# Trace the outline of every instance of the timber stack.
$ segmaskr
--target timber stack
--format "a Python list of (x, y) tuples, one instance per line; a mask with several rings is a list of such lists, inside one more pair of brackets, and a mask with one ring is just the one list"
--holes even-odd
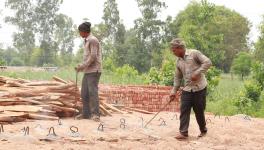
[[(58, 77), (54, 76), (52, 81), (31, 81), (19, 78), (17, 79), (12, 78), (3, 76), (0, 76), (0, 123), (9, 123), (23, 121), (27, 119), (46, 120), (57, 120), (62, 117), (73, 117), (81, 111), (82, 106), (79, 87), (72, 81), (66, 81)], [(103, 93), (99, 93), (100, 105), (100, 111), (101, 115), (106, 116), (110, 116), (114, 113), (130, 113), (131, 111), (127, 109), (123, 110), (119, 106), (118, 108), (110, 104), (107, 104), (106, 101), (107, 97)]]

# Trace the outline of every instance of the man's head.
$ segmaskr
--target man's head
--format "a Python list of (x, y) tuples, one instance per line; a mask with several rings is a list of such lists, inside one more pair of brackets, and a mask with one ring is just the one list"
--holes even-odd
[(83, 38), (87, 38), (89, 36), (91, 29), (91, 23), (89, 22), (85, 22), (81, 24), (80, 24), (78, 28), (80, 36)]
[(182, 57), (183, 58), (185, 54), (185, 44), (183, 40), (179, 38), (176, 38), (172, 40), (170, 44), (171, 44), (171, 49), (174, 55), (178, 57)]

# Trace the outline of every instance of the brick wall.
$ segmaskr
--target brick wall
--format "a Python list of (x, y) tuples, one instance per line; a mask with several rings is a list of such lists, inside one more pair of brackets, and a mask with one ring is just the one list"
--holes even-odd
[[(107, 102), (111, 104), (111, 103), (122, 104), (128, 107), (141, 109), (153, 112), (157, 112), (160, 109), (168, 102), (169, 98), (169, 94), (172, 87), (164, 86), (149, 85), (147, 86), (139, 85), (137, 86), (133, 85), (119, 86), (105, 85), (101, 85), (99, 86), (100, 92), (104, 95), (105, 95)], [(170, 111), (175, 112), (179, 110), (179, 107), (177, 102), (173, 101), (165, 110), (166, 111)]]

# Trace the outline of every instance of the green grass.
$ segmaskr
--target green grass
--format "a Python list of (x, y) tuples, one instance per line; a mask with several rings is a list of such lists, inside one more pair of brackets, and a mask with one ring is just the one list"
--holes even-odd
[[(21, 78), (31, 80), (52, 80), (53, 75), (54, 76), (57, 76), (65, 80), (71, 80), (75, 82), (76, 78), (76, 73), (74, 69), (72, 68), (62, 68), (57, 71), (53, 72), (43, 71), (29, 71), (31, 70), (23, 71), (18, 71), (20, 72), (14, 71), (4, 71), (0, 72), (0, 76), (4, 76), (16, 78)], [(105, 70), (102, 74), (100, 81), (100, 83), (105, 84), (121, 85), (132, 84), (144, 84), (144, 79), (142, 76), (138, 76), (134, 77), (118, 75), (118, 74), (106, 71)], [(78, 73), (78, 84), (80, 84), (83, 76), (83, 73)]]
[(217, 113), (224, 115), (233, 115), (238, 113), (238, 109), (237, 108), (234, 104), (234, 102), (238, 96), (239, 92), (243, 89), (243, 82), (240, 78), (236, 77), (231, 78), (230, 74), (222, 74), (221, 77), (221, 79), (218, 86), (216, 88), (214, 92), (210, 94), (209, 95), (207, 98), (207, 107), (206, 111), (210, 112)]
[(238, 77), (233, 77), (233, 80), (230, 75), (231, 74), (221, 74), (221, 79), (219, 84), (213, 93), (208, 96), (207, 104), (207, 108), (206, 111), (216, 113), (223, 115), (234, 115), (240, 113), (246, 114), (255, 117), (264, 117), (264, 92), (263, 90), (262, 95), (260, 98), (259, 102), (255, 103), (254, 104), (253, 102), (251, 107), (243, 108), (242, 112), (236, 107), (235, 103), (239, 98), (239, 94), (243, 89), (244, 82)]
[[(222, 115), (234, 115), (242, 112), (238, 112), (238, 108), (235, 106), (235, 102), (238, 98), (238, 94), (243, 88), (243, 81), (239, 77), (235, 76), (232, 79), (230, 74), (222, 74), (219, 84), (216, 88), (213, 93), (209, 94), (207, 98), (207, 105), (206, 112), (218, 113)], [(47, 72), (41, 71), (37, 72), (33, 71), (13, 72), (0, 72), (0, 75), (18, 78), (33, 80), (51, 80), (54, 75), (58, 76), (66, 80), (71, 80), (75, 82), (76, 74), (73, 68), (63, 68), (58, 71), (54, 72)], [(104, 71), (101, 77), (100, 83), (107, 84), (119, 85), (138, 84), (144, 84), (144, 79), (141, 75), (132, 77), (119, 75), (116, 73)], [(263, 91), (260, 102), (254, 105), (257, 107), (253, 107), (247, 110), (248, 114), (255, 117), (264, 117), (264, 93)], [(78, 84), (80, 85), (83, 73), (78, 73)]]

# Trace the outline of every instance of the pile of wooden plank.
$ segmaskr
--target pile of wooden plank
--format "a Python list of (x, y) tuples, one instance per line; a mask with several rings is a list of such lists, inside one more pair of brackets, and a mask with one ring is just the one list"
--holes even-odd
[[(8, 77), (0, 76), (0, 122), (6, 122), (10, 123), (12, 122), (23, 121), (26, 119), (56, 120), (60, 117), (73, 117), (81, 111), (82, 105), (80, 97), (80, 91), (74, 82), (70, 81), (66, 81), (58, 77), (53, 77), (53, 81), (31, 81), (20, 78), (16, 79)], [(107, 97), (102, 93), (99, 94), (100, 104), (100, 114), (105, 115), (111, 116), (111, 113), (128, 113), (131, 111), (129, 109), (125, 109), (124, 107), (118, 108), (106, 103)], [(120, 110), (123, 108), (124, 110)]]

